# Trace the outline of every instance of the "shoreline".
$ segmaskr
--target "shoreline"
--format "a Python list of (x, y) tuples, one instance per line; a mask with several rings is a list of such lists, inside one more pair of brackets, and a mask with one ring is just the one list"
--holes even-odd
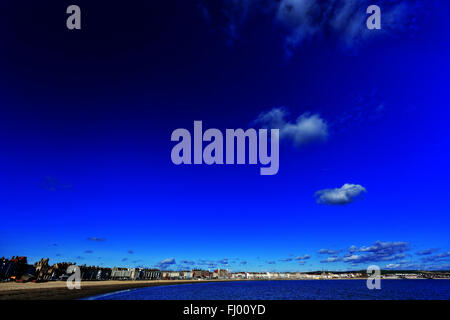
[[(95, 281), (85, 281), (81, 282), (81, 290), (76, 289), (70, 290), (66, 287), (66, 281), (55, 281), (40, 283), (24, 283), (8, 282), (0, 283), (0, 300), (71, 300), (87, 298), (94, 296), (125, 290), (149, 287), (158, 286), (199, 283), (229, 282), (244, 281), (273, 281), (275, 280), (253, 279), (239, 279), (234, 280), (228, 279), (220, 279), (215, 280), (173, 280), (121, 281), (117, 280)], [(320, 279), (323, 280), (365, 280), (368, 278), (359, 278), (357, 279)], [(282, 281), (299, 280), (299, 279), (277, 279)], [(300, 279), (301, 280), (314, 281), (319, 279)], [(403, 280), (401, 279), (380, 279), (383, 280)], [(411, 280), (428, 280), (426, 279), (408, 279)]]
[(40, 283), (18, 283), (12, 282), (0, 283), (0, 300), (72, 300), (86, 298), (93, 296), (124, 290), (133, 289), (156, 286), (174, 285), (181, 284), (215, 282), (237, 281), (235, 280), (204, 280), (200, 281), (196, 280), (159, 280), (137, 281), (129, 281), (108, 280), (104, 281), (81, 281), (81, 289), (67, 289), (65, 281), (56, 281)]

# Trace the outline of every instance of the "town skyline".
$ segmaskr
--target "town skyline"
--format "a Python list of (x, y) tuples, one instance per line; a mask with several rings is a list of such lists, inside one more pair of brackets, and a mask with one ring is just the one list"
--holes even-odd
[[(242, 271), (299, 272), (310, 272), (320, 270), (349, 271), (366, 269), (369, 265), (376, 265), (385, 270), (427, 270), (431, 271), (450, 270), (450, 265), (441, 262), (449, 260), (450, 252), (435, 248), (429, 248), (414, 251), (407, 242), (385, 242), (377, 241), (370, 246), (357, 247), (353, 245), (346, 249), (330, 249), (322, 248), (313, 254), (294, 255), (290, 254), (286, 257), (280, 257), (275, 260), (262, 260), (259, 256), (252, 259), (239, 258), (203, 259), (187, 259), (171, 257), (154, 262), (142, 259), (146, 255), (130, 249), (126, 251), (123, 258), (104, 259), (90, 249), (83, 251), (83, 256), (65, 255), (58, 253), (45, 256), (53, 261), (73, 262), (79, 265), (88, 265), (106, 267), (120, 266), (128, 268), (156, 268), (162, 270), (219, 269)], [(105, 238), (90, 237), (87, 241), (106, 242)], [(42, 259), (35, 256), (30, 256), (30, 261), (34, 263)], [(58, 245), (54, 243), (52, 251), (60, 251)]]

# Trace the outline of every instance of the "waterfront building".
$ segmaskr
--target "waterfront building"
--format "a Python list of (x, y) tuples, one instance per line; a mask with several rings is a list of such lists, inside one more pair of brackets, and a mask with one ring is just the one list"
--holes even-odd
[(193, 278), (192, 271), (181, 271), (179, 272), (180, 276), (180, 279), (191, 279)]
[(222, 269), (215, 269), (212, 276), (215, 279), (225, 279), (229, 278), (229, 274), (228, 270)]
[(111, 279), (116, 280), (137, 280), (139, 277), (139, 270), (136, 268), (122, 268), (114, 267), (112, 270), (111, 275)]
[(211, 279), (212, 277), (212, 273), (210, 271), (206, 270), (192, 270), (192, 278), (197, 279)]
[(162, 278), (161, 271), (158, 269), (153, 269), (141, 268), (143, 269), (139, 269), (139, 279), (142, 280), (158, 280)]
[(246, 279), (246, 272), (234, 272), (236, 273), (231, 273), (231, 278), (234, 279)]

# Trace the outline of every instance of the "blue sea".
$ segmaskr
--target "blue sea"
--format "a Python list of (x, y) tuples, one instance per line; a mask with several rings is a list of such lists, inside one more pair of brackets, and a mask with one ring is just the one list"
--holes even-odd
[(374, 300), (378, 299), (387, 300), (409, 300), (414, 299), (425, 300), (429, 299), (450, 300), (450, 280), (381, 280), (381, 289), (368, 290), (366, 284), (366, 280), (283, 280), (279, 281), (248, 281), (226, 282), (204, 282), (153, 287), (127, 290), (88, 298), (95, 300)]

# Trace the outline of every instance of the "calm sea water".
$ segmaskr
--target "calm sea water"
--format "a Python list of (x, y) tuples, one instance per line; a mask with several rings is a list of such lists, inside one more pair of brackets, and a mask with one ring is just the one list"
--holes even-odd
[(205, 283), (183, 284), (127, 290), (89, 298), (96, 300), (303, 300), (318, 299), (323, 300), (362, 299), (366, 300), (377, 299), (440, 299), (450, 300), (450, 280), (381, 280), (381, 290), (367, 290), (366, 280), (290, 280), (286, 281), (250, 281)]

